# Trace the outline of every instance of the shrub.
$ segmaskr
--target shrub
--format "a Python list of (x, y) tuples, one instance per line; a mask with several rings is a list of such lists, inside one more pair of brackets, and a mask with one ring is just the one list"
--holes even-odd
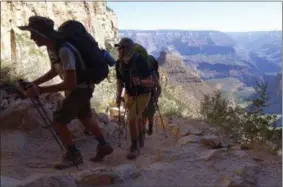
[(223, 132), (225, 136), (234, 140), (238, 142), (243, 142), (253, 144), (261, 144), (265, 145), (269, 142), (273, 142), (280, 148), (282, 143), (281, 139), (282, 135), (281, 130), (279, 130), (273, 125), (276, 119), (276, 115), (265, 115), (263, 112), (263, 108), (267, 106), (268, 100), (269, 99), (266, 94), (267, 90), (267, 84), (263, 83), (258, 83), (254, 88), (258, 95), (258, 97), (253, 100), (251, 105), (244, 109), (239, 106), (233, 107), (228, 104), (230, 104), (222, 95), (220, 91), (216, 91), (213, 95), (206, 95), (203, 100), (201, 104), (201, 113), (205, 121), (210, 124), (214, 125), (219, 132)]

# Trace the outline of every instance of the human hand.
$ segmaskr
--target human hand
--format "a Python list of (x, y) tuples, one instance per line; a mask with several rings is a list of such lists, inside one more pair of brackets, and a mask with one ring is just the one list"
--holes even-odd
[(138, 77), (133, 77), (133, 83), (136, 87), (137, 86), (141, 84), (141, 79)]
[(25, 91), (28, 97), (38, 97), (40, 94), (40, 89), (37, 85), (33, 84), (29, 84), (32, 86), (27, 87)]

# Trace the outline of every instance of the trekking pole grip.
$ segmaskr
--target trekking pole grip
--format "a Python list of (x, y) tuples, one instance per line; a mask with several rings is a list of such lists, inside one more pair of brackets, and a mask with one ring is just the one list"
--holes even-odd
[[(17, 81), (23, 90), (26, 91), (28, 89), (33, 87), (33, 84), (30, 82), (25, 81), (22, 79), (20, 79)], [(34, 98), (38, 99), (40, 97), (37, 96)]]

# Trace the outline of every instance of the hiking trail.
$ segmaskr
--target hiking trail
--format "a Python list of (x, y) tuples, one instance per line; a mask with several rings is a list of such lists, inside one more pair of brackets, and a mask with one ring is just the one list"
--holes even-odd
[[(164, 118), (168, 138), (166, 138), (158, 116), (156, 122), (158, 128), (154, 127), (154, 133), (150, 136), (146, 136), (145, 147), (141, 148), (140, 156), (135, 160), (128, 160), (126, 156), (130, 143), (130, 137), (125, 138), (125, 133), (121, 137), (121, 147), (118, 147), (118, 140), (117, 129), (114, 121), (105, 122), (105, 113), (104, 120), (100, 117), (101, 127), (106, 138), (115, 150), (100, 163), (94, 163), (89, 160), (96, 152), (97, 141), (90, 136), (80, 134), (76, 128), (82, 127), (75, 123), (70, 124), (71, 131), (77, 136), (76, 143), (84, 158), (84, 164), (79, 165), (79, 171), (74, 167), (62, 170), (54, 170), (51, 163), (60, 159), (63, 153), (48, 129), (44, 129), (39, 125), (41, 122), (36, 112), (27, 100), (19, 100), (14, 102), (1, 111), (1, 145), (1, 186), (14, 187), (23, 186), (27, 187), (46, 186), (97, 186), (101, 185), (124, 186), (216, 186), (230, 187), (235, 186), (247, 187), (260, 186), (281, 186), (282, 174), (282, 165), (281, 156), (271, 154), (266, 152), (253, 149), (243, 150), (240, 145), (234, 145), (230, 148), (219, 147), (220, 140), (218, 136), (213, 135), (211, 128), (207, 125), (194, 120), (174, 118)], [(43, 102), (47, 108), (52, 108), (53, 104), (51, 96)]]

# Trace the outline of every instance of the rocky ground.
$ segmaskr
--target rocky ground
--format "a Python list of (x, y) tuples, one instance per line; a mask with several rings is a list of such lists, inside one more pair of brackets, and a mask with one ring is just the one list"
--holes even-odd
[[(121, 147), (118, 146), (118, 127), (117, 123), (108, 119), (107, 115), (103, 114), (98, 115), (102, 130), (109, 141), (116, 150), (101, 163), (92, 163), (88, 159), (95, 154), (97, 142), (90, 136), (84, 135), (82, 126), (75, 120), (69, 125), (77, 145), (84, 157), (85, 163), (79, 166), (79, 171), (74, 167), (64, 170), (54, 170), (51, 163), (61, 157), (62, 153), (48, 129), (41, 128), (43, 122), (38, 115), (36, 110), (29, 100), (15, 100), (8, 103), (2, 108), (0, 116), (1, 124), (1, 187), (16, 187), (23, 186), (28, 187), (75, 186), (101, 186), (105, 185), (120, 186), (179, 186), (244, 187), (264, 186), (273, 187), (282, 186), (282, 167), (281, 156), (271, 154), (266, 152), (253, 149), (243, 150), (240, 145), (234, 145), (229, 148), (220, 148), (220, 138), (211, 134), (207, 125), (191, 120), (171, 119), (163, 118), (168, 136), (166, 139), (160, 120), (156, 119), (157, 127), (154, 134), (146, 137), (145, 147), (141, 149), (141, 154), (136, 161), (130, 161), (126, 159), (127, 150), (130, 145), (129, 138), (125, 136), (126, 130), (121, 138)], [(50, 115), (61, 95), (56, 94), (43, 96), (41, 100)]]

